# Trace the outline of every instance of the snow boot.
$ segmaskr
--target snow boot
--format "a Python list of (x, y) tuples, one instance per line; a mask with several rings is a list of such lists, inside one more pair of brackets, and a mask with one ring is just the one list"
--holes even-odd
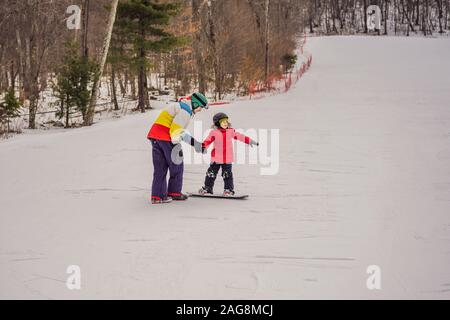
[(154, 196), (152, 196), (151, 200), (152, 204), (163, 204), (172, 202), (172, 198), (170, 197), (162, 198)]
[(199, 194), (204, 195), (209, 194), (213, 194), (213, 191), (212, 190), (205, 187), (203, 187), (199, 190)]
[(186, 195), (182, 193), (169, 193), (169, 195), (172, 199), (174, 201), (184, 201), (188, 199), (189, 197)]
[(235, 194), (235, 192), (233, 190), (225, 189), (223, 193), (223, 196), (234, 196)]

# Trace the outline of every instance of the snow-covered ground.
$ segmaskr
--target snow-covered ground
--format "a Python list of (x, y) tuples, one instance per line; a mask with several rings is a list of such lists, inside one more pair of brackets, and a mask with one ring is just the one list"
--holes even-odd
[[(290, 92), (260, 100), (236, 102), (230, 105), (212, 108), (196, 117), (208, 128), (215, 110), (227, 112), (236, 128), (280, 129), (280, 169), (278, 175), (262, 176), (258, 165), (235, 165), (236, 190), (251, 194), (248, 201), (197, 199), (161, 206), (149, 205), (149, 194), (152, 174), (151, 148), (145, 137), (158, 111), (103, 122), (88, 128), (20, 135), (0, 143), (0, 298), (52, 299), (97, 298), (209, 299), (398, 298), (450, 298), (450, 59), (450, 41), (442, 39), (363, 37), (329, 37), (311, 39), (308, 49), (314, 56), (313, 66)], [(207, 165), (186, 165), (185, 192), (201, 187)], [(367, 290), (367, 269), (369, 265), (378, 265), (381, 271), (381, 290)], [(68, 265), (78, 265), (81, 269), (81, 290), (67, 290)], [(219, 177), (217, 191), (223, 185)]]

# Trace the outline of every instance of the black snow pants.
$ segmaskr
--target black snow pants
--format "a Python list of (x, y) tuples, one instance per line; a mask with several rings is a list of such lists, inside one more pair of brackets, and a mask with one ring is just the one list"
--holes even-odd
[(205, 180), (205, 189), (212, 193), (214, 186), (215, 181), (220, 168), (222, 168), (222, 175), (224, 182), (224, 189), (231, 190), (229, 191), (234, 191), (234, 187), (232, 169), (232, 164), (221, 164), (213, 162), (208, 169)]

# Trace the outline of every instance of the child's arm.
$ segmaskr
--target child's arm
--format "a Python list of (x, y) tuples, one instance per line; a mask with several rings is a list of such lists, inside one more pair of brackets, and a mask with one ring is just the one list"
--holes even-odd
[(246, 136), (245, 135), (238, 132), (234, 131), (234, 139), (245, 143), (251, 145), (251, 146), (256, 145), (257, 145), (258, 147), (259, 143)]
[(204, 149), (207, 149), (209, 146), (210, 145), (214, 142), (215, 138), (214, 130), (212, 130), (209, 134), (207, 138), (204, 141), (202, 145)]

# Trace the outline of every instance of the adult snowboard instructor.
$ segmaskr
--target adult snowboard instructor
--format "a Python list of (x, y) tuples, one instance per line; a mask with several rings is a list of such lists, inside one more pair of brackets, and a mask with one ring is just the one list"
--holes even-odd
[[(174, 103), (169, 106), (162, 111), (152, 126), (147, 137), (151, 141), (152, 145), (153, 166), (154, 168), (151, 200), (153, 204), (170, 203), (172, 200), (181, 201), (187, 200), (188, 196), (182, 193), (183, 177), (184, 170), (182, 149), (180, 144), (182, 140), (193, 146), (197, 152), (202, 153), (202, 143), (197, 141), (184, 131), (189, 124), (192, 117), (203, 109), (208, 109), (208, 99), (201, 93), (195, 93), (191, 95), (190, 100), (186, 100)], [(169, 182), (167, 187), (167, 172), (170, 172)]]

